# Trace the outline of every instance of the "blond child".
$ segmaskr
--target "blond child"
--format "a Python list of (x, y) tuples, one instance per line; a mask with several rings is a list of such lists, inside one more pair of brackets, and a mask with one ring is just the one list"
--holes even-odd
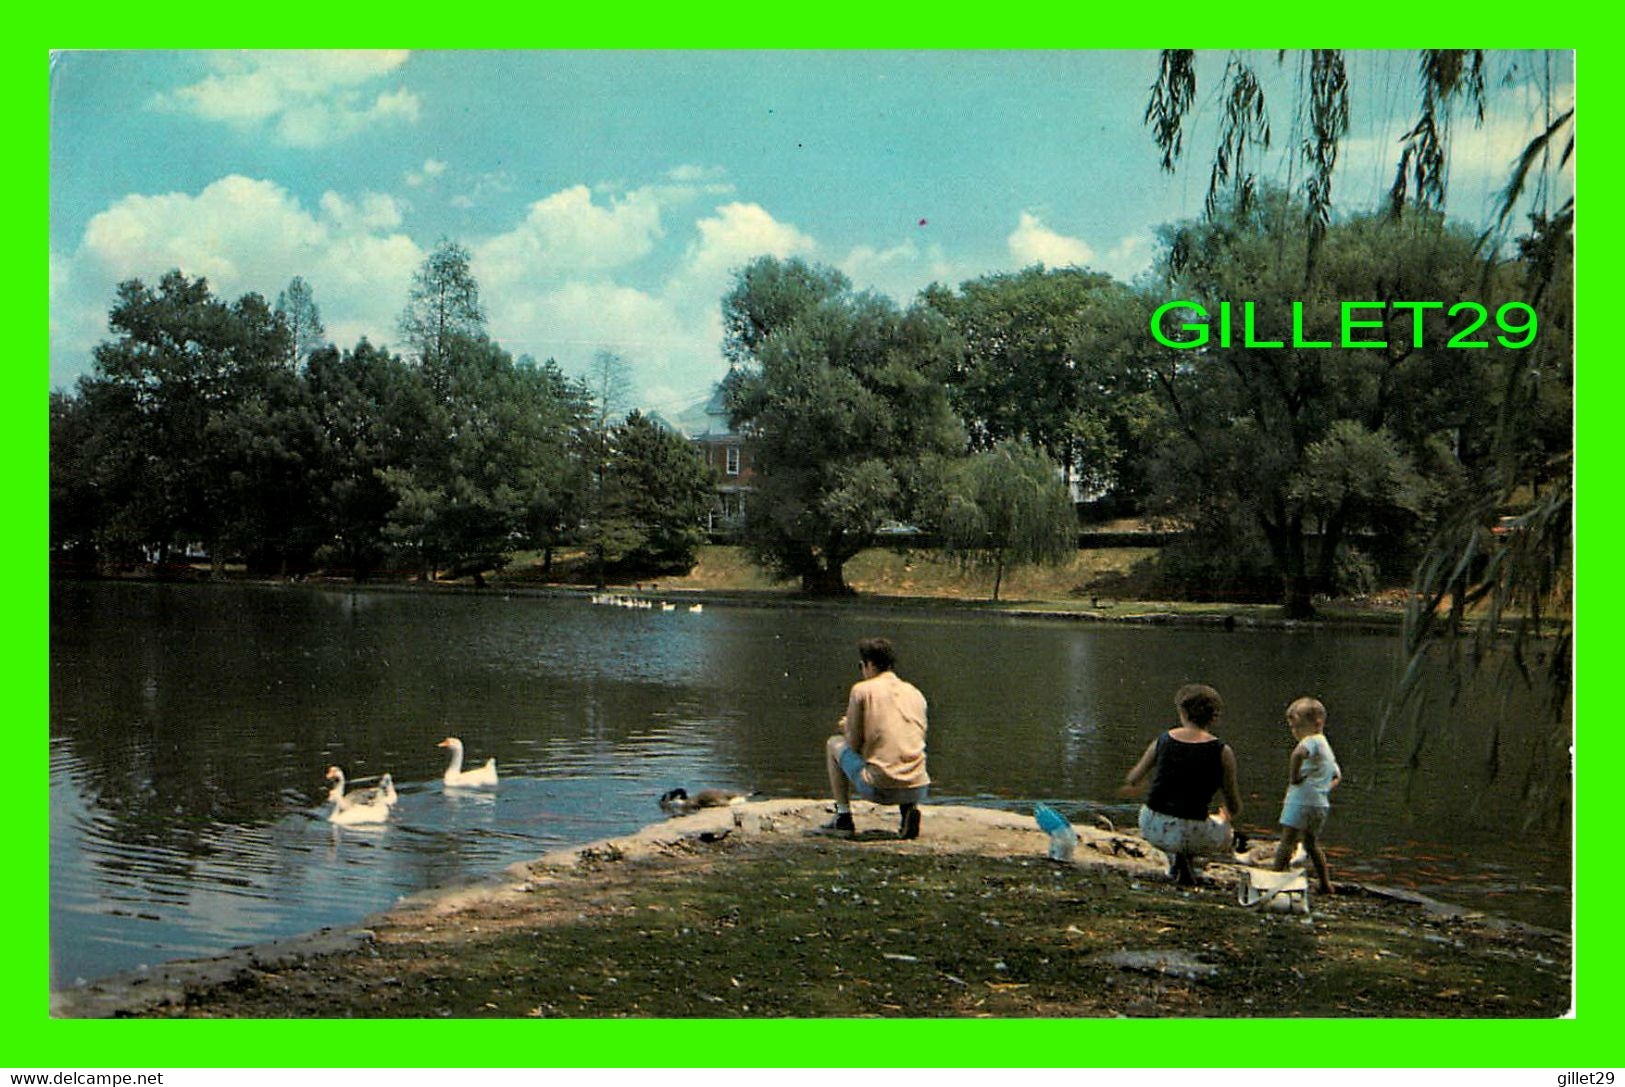
[(1273, 864), (1275, 870), (1285, 870), (1301, 839), (1315, 870), (1321, 893), (1330, 894), (1333, 890), (1319, 838), (1330, 810), (1330, 793), (1341, 781), (1340, 770), (1330, 744), (1323, 732), (1327, 716), (1325, 706), (1315, 698), (1299, 697), (1286, 710), (1287, 724), (1297, 742), (1289, 759), (1289, 781), (1279, 821), (1282, 835)]

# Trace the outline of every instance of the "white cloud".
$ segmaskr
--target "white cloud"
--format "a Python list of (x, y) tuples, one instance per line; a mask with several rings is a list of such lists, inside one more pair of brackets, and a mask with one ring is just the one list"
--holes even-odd
[(680, 183), (691, 184), (724, 181), (727, 171), (721, 166), (705, 166), (694, 164), (683, 164), (668, 170), (665, 175), (669, 180)]
[(1129, 235), (1122, 238), (1099, 259), (1096, 270), (1104, 271), (1125, 282), (1130, 282), (1137, 276), (1149, 268), (1155, 253), (1155, 240), (1149, 235)]
[(484, 293), (492, 336), (513, 352), (555, 358), (567, 372), (581, 373), (599, 349), (615, 351), (631, 364), (641, 404), (669, 408), (702, 396), (722, 372), (720, 302), (735, 268), (764, 253), (783, 257), (812, 254), (817, 247), (811, 238), (754, 204), (726, 204), (691, 224), (695, 237), (664, 271), (649, 266), (654, 242), (665, 233), (662, 216), (674, 204), (693, 197), (687, 187), (660, 183), (600, 202), (585, 185), (563, 190), (534, 203), (516, 228), (474, 247), (474, 271)]
[(333, 191), (327, 191), (320, 199), (320, 207), (341, 231), (367, 231), (392, 228), (401, 225), (403, 218), (403, 204), (392, 195), (371, 192), (362, 194), (358, 202), (352, 201)]
[(854, 247), (838, 266), (851, 280), (856, 288), (876, 290), (890, 297), (903, 307), (907, 307), (919, 292), (935, 281), (952, 287), (976, 274), (968, 266), (950, 259), (939, 244), (921, 245), (911, 239), (883, 250), (861, 245)]
[(1024, 210), (1020, 215), (1016, 229), (1008, 236), (1007, 242), (1011, 255), (1022, 265), (1040, 263), (1052, 268), (1071, 266), (1085, 267), (1091, 265), (1096, 259), (1094, 251), (1085, 241), (1060, 234), (1046, 227), (1038, 217)]
[(499, 170), (482, 175), (475, 179), (472, 188), (453, 197), (450, 202), (453, 206), (461, 208), (471, 208), (483, 202), (492, 195), (512, 191), (513, 183), (506, 171)]
[(206, 276), (216, 296), (233, 299), (252, 290), (271, 300), (297, 274), (310, 282), (332, 341), (348, 347), (363, 333), (377, 342), (394, 340), (395, 321), (424, 252), (396, 228), (400, 222), (399, 206), (390, 196), (368, 192), (352, 199), (331, 192), (323, 196), (319, 216), (304, 208), (290, 193), (271, 181), (230, 174), (197, 192), (125, 196), (91, 218), (74, 252), (52, 255), (52, 381), (60, 384), (87, 368), (90, 347), (108, 336), (106, 314), (118, 282), (132, 277), (151, 283), (175, 267), (190, 276)]
[[(1471, 111), (1458, 106), (1451, 119), (1449, 138), (1449, 209), (1451, 214), (1478, 221), (1491, 214), (1492, 203), (1510, 177), (1515, 162), (1534, 139), (1547, 129), (1548, 120), (1544, 89), (1530, 83), (1495, 90), (1488, 97), (1484, 122), (1480, 125)], [(1368, 131), (1342, 141), (1333, 191), (1340, 205), (1350, 209), (1384, 201), (1392, 184), (1402, 151), (1402, 137), (1416, 118), (1404, 113), (1390, 119), (1386, 131)], [(1573, 160), (1559, 172), (1558, 164), (1568, 136), (1561, 132), (1551, 147), (1549, 183), (1560, 194), (1554, 205), (1571, 192), (1574, 183)], [(1566, 83), (1553, 88), (1550, 107), (1552, 120), (1574, 104), (1574, 84)], [(1539, 165), (1530, 176), (1528, 189), (1534, 189)]]
[(421, 104), (416, 95), (403, 87), (374, 92), (364, 86), (395, 74), (410, 55), (403, 51), (286, 52), (217, 54), (212, 61), (215, 72), (195, 84), (160, 93), (151, 98), (153, 108), (186, 113), (249, 130), (266, 126), (283, 145), (307, 148), (323, 146), (379, 123), (416, 122)]
[(769, 255), (780, 258), (813, 255), (818, 247), (812, 238), (793, 226), (780, 222), (758, 204), (733, 202), (716, 208), (714, 214), (697, 222), (698, 237), (687, 249), (681, 266), (667, 284), (666, 292), (675, 297), (706, 298), (714, 308), (728, 288), (734, 271), (759, 255)]
[(426, 160), (419, 168), (407, 171), (404, 177), (405, 183), (410, 187), (419, 187), (444, 174), (447, 169), (447, 163), (431, 158)]
[(522, 280), (549, 279), (595, 273), (629, 264), (647, 256), (662, 233), (659, 199), (648, 190), (638, 190), (604, 205), (597, 204), (584, 184), (552, 194), (530, 206), (525, 220), (511, 231), (487, 241), (474, 250), (474, 270), (482, 282), (499, 288)]

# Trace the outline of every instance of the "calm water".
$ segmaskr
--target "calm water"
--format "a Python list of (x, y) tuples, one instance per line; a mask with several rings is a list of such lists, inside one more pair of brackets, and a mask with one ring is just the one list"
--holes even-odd
[[(572, 599), (225, 586), (71, 583), (53, 586), (51, 648), (51, 911), (54, 985), (359, 919), (416, 889), (484, 875), (557, 846), (628, 832), (660, 816), (655, 798), (672, 785), (753, 787), (769, 795), (823, 795), (822, 745), (856, 675), (855, 639), (884, 632), (899, 646), (899, 671), (930, 699), (933, 800), (1023, 809), (1042, 798), (1082, 817), (1099, 811), (1132, 825), (1134, 806), (1113, 796), (1123, 773), (1158, 730), (1172, 723), (1171, 691), (1187, 679), (1214, 683), (1228, 702), (1223, 733), (1237, 750), (1249, 826), (1272, 828), (1291, 742), (1280, 716), (1290, 697), (1312, 690), (1331, 708), (1330, 735), (1346, 774), (1326, 833), (1336, 877), (1399, 882), (1448, 899), (1564, 929), (1569, 925), (1570, 844), (1511, 831), (1496, 819), (1513, 808), (1478, 776), (1493, 725), (1529, 712), (1515, 703), (1429, 711), (1461, 715), (1458, 739), (1423, 749), (1419, 774), (1402, 780), (1368, 740), (1395, 668), (1394, 638), (1344, 633), (1213, 632), (819, 608), (772, 610), (709, 605), (699, 614), (600, 607)], [(336, 762), (354, 779), (392, 771), (403, 797), (388, 826), (337, 828), (325, 821), (323, 770)], [(504, 781), (494, 796), (444, 795), (440, 738), (462, 736), (472, 764), (496, 756)], [(1516, 744), (1502, 745), (1502, 782), (1517, 783)]]

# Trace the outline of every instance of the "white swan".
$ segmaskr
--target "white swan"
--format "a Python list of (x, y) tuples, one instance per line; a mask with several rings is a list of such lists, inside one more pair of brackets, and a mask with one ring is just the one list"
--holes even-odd
[[(385, 794), (375, 789), (365, 790), (358, 794), (345, 795), (345, 775), (336, 765), (327, 770), (326, 779), (335, 782), (328, 795), (328, 799), (335, 806), (327, 817), (330, 822), (347, 825), (386, 822), (389, 816), (391, 805), (385, 798)], [(393, 783), (390, 779), (389, 791), (393, 793)]]
[(498, 785), (498, 774), (494, 757), (488, 759), (484, 765), (476, 769), (467, 771), (462, 770), (463, 754), (464, 750), (462, 742), (457, 737), (449, 737), (439, 742), (438, 747), (450, 747), (452, 754), (452, 760), (443, 776), (444, 785), (456, 787), (473, 787), (494, 786)]

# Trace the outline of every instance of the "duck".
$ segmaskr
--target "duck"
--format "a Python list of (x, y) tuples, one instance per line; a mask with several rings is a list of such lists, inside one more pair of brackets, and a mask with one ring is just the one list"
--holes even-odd
[(443, 776), (444, 785), (455, 787), (475, 787), (496, 786), (498, 782), (498, 774), (494, 757), (488, 759), (484, 765), (474, 770), (463, 771), (462, 766), (464, 749), (461, 740), (455, 737), (447, 737), (436, 746), (451, 748), (452, 760)]
[(334, 806), (327, 818), (332, 823), (344, 825), (384, 823), (388, 820), (392, 804), (385, 802), (384, 794), (376, 789), (369, 789), (356, 794), (346, 795), (344, 791), (345, 779), (342, 771), (335, 765), (327, 770), (326, 779), (336, 783), (329, 790), (328, 799)]
[(683, 814), (704, 808), (726, 807), (744, 804), (754, 792), (736, 792), (720, 789), (701, 789), (691, 797), (685, 788), (672, 788), (660, 797), (659, 804), (662, 810), (671, 815)]
[(688, 611), (693, 614), (698, 614), (703, 612), (703, 604), (695, 603), (688, 608)]

